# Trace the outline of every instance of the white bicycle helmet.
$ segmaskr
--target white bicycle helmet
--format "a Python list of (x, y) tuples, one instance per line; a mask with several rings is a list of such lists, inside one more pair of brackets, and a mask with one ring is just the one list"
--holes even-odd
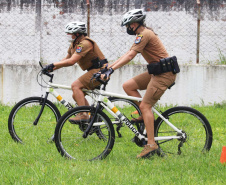
[(86, 27), (85, 23), (81, 22), (71, 22), (67, 24), (65, 28), (65, 32), (68, 33), (74, 34), (77, 33), (87, 33), (86, 30), (87, 30)]
[(141, 9), (133, 9), (135, 10), (131, 10), (124, 14), (123, 17), (122, 21), (121, 26), (126, 26), (124, 25), (130, 24), (136, 22), (144, 22), (145, 16), (146, 18), (146, 13)]

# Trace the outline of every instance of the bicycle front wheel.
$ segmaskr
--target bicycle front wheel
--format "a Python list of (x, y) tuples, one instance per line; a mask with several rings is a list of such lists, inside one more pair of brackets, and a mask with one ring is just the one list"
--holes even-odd
[[(55, 134), (55, 143), (57, 148), (61, 155), (65, 157), (70, 159), (83, 160), (89, 160), (104, 159), (111, 151), (113, 147), (115, 139), (115, 133), (111, 122), (107, 115), (100, 110), (98, 110), (97, 115), (92, 126), (91, 130), (86, 138), (82, 137), (84, 132), (88, 126), (96, 110), (94, 107), (88, 106), (80, 106), (82, 107), (77, 107), (70, 110), (63, 115), (58, 122), (56, 127)], [(70, 119), (74, 117), (83, 114), (89, 115), (87, 120), (83, 119), (75, 122), (71, 122)]]
[[(165, 111), (162, 115), (167, 119), (175, 126), (180, 130), (182, 130), (182, 132), (185, 137), (182, 139), (170, 139), (161, 141), (157, 141), (157, 143), (165, 153), (182, 154), (180, 153), (187, 154), (191, 154), (196, 151), (202, 151), (202, 152), (210, 150), (212, 143), (212, 130), (210, 125), (208, 121), (203, 114), (196, 110), (192, 108), (188, 107), (184, 107), (175, 107)], [(180, 136), (180, 134), (175, 131), (168, 125), (159, 117), (156, 121), (155, 126), (155, 137), (163, 136)]]
[(38, 125), (34, 125), (34, 122), (38, 116), (42, 106), (42, 101), (44, 100), (40, 97), (30, 97), (23, 100), (22, 100), (15, 105), (11, 111), (8, 120), (8, 129), (11, 136), (14, 141), (21, 143), (31, 142), (32, 140), (39, 139), (45, 139), (46, 142), (48, 140), (53, 136), (55, 128), (57, 122), (61, 116), (59, 111), (55, 105), (51, 102), (48, 99), (46, 102), (45, 107), (39, 120), (37, 124)]

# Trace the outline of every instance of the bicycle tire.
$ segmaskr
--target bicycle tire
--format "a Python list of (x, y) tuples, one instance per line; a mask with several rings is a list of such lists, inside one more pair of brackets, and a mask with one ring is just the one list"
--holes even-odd
[[(212, 144), (212, 140), (213, 136), (211, 127), (208, 121), (204, 115), (195, 109), (188, 107), (181, 106), (177, 107), (173, 107), (165, 111), (162, 115), (169, 120), (172, 124), (185, 133), (186, 137), (184, 140), (180, 140), (176, 139), (161, 141), (156, 141), (162, 150), (166, 153), (179, 154), (183, 153), (184, 154), (192, 154), (195, 150), (199, 150), (203, 152), (210, 150)], [(174, 135), (178, 135), (176, 131), (169, 127), (159, 116), (155, 122), (155, 137), (162, 136), (172, 136), (172, 132), (176, 134)]]
[[(65, 157), (69, 159), (84, 160), (92, 161), (91, 160), (103, 159), (109, 155), (113, 147), (115, 139), (115, 134), (113, 126), (111, 121), (105, 113), (99, 109), (97, 112), (97, 116), (94, 122), (95, 123), (100, 125), (94, 125), (91, 129), (90, 133), (88, 134), (87, 138), (83, 138), (83, 132), (79, 127), (88, 125), (88, 121), (83, 121), (73, 124), (68, 120), (73, 117), (80, 113), (89, 112), (91, 117), (97, 109), (91, 106), (90, 106), (80, 106), (82, 107), (77, 107), (70, 110), (63, 115), (58, 122), (56, 127), (55, 134), (55, 144), (60, 154)], [(97, 132), (98, 129), (101, 132)]]
[[(55, 128), (55, 126), (61, 115), (58, 109), (51, 101), (47, 100), (46, 101), (46, 105), (38, 123), (35, 127), (33, 123), (34, 122), (38, 115), (42, 106), (41, 103), (44, 99), (40, 97), (29, 97), (22, 100), (15, 105), (11, 111), (9, 115), (8, 122), (8, 129), (11, 136), (13, 140), (19, 143), (23, 144), (30, 141), (31, 140), (36, 138), (34, 137), (41, 137), (49, 139), (53, 136)], [(50, 128), (49, 124), (54, 124), (54, 126)], [(36, 128), (34, 127), (38, 128), (40, 129), (34, 129)]]

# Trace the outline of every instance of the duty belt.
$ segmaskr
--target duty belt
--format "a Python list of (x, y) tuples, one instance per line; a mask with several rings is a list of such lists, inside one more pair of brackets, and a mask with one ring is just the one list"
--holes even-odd
[(94, 64), (89, 68), (86, 70), (88, 71), (92, 69), (97, 69), (103, 67), (104, 64), (108, 63), (107, 59), (99, 60), (99, 58), (95, 58), (97, 59), (93, 59), (91, 62)]
[(148, 65), (147, 66), (149, 74), (159, 75), (160, 74), (168, 72), (171, 72), (175, 74), (180, 72), (180, 70), (177, 60), (176, 56), (174, 56), (172, 57), (160, 59), (160, 62), (154, 63), (152, 63)]

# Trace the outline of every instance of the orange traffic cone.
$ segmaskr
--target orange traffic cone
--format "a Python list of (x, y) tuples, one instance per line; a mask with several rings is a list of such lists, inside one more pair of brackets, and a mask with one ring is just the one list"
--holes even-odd
[(221, 155), (220, 160), (220, 162), (223, 163), (221, 164), (226, 163), (226, 146), (223, 146)]

